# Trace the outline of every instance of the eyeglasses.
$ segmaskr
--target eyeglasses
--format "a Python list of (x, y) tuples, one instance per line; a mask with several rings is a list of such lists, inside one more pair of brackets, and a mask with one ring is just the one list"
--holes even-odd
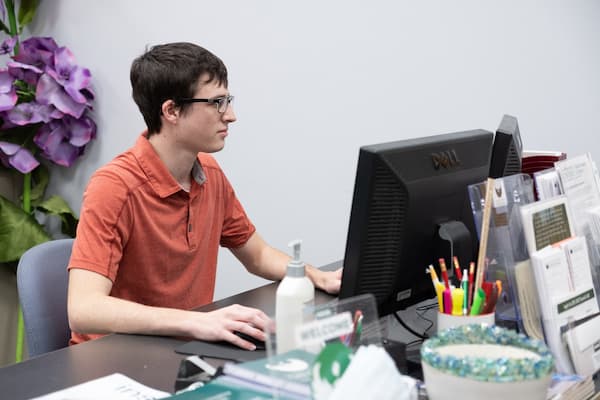
[(178, 102), (180, 104), (202, 102), (211, 104), (215, 104), (217, 109), (219, 113), (224, 113), (227, 109), (230, 103), (232, 103), (235, 97), (231, 95), (226, 95), (228, 96), (224, 96), (211, 99), (201, 98), (187, 98), (179, 99)]

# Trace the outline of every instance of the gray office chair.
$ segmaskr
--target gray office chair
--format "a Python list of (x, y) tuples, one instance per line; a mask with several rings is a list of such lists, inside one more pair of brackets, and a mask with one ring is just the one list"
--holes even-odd
[(19, 298), (24, 318), (25, 332), (29, 356), (32, 357), (68, 346), (70, 335), (67, 313), (67, 295), (68, 273), (66, 268), (69, 260), (74, 239), (61, 239), (46, 242), (31, 248), (22, 255), (17, 268), (17, 283)]

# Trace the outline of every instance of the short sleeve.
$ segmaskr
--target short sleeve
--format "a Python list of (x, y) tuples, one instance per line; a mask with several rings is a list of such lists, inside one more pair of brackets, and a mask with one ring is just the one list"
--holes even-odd
[(225, 175), (222, 175), (224, 186), (224, 201), (225, 207), (223, 228), (220, 242), (221, 246), (229, 248), (238, 248), (245, 244), (256, 230), (255, 226), (251, 222), (241, 204)]
[(132, 216), (128, 201), (128, 189), (122, 180), (114, 173), (98, 172), (91, 179), (84, 193), (83, 200), (77, 232), (72, 254), (68, 268), (79, 268), (96, 272), (107, 277), (114, 282), (122, 256), (124, 247), (127, 242), (132, 222)]

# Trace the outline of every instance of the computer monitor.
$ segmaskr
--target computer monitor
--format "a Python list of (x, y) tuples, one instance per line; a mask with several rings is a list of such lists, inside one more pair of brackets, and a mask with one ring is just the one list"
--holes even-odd
[(467, 185), (484, 181), (488, 176), (493, 133), (483, 130), (472, 130), (415, 139), (405, 140), (362, 147), (359, 152), (353, 199), (348, 230), (340, 297), (345, 298), (366, 293), (374, 294), (380, 317), (436, 296), (429, 276), (425, 269), (442, 257), (451, 265), (451, 255), (456, 255), (463, 267), (476, 260), (478, 243), (467, 191)]
[(522, 157), (523, 149), (518, 122), (516, 117), (509, 115), (504, 115), (496, 132), (491, 156), (489, 176), (492, 178), (498, 178), (519, 173), (521, 172), (522, 162)]

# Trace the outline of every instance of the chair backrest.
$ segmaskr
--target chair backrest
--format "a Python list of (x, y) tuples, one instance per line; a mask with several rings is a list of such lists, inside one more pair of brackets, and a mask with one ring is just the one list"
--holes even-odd
[(24, 253), (20, 259), (17, 269), (17, 282), (19, 298), (23, 314), (28, 351), (30, 357), (32, 357), (68, 346), (70, 335), (67, 312), (67, 295), (68, 273), (66, 268), (69, 260), (74, 239), (61, 239), (46, 242), (31, 248)]

